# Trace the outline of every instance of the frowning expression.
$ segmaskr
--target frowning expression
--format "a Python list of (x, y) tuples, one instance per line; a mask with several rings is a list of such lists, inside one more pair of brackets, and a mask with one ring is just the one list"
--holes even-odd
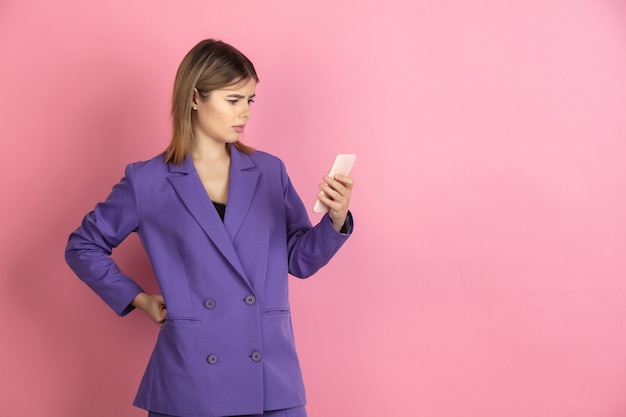
[(231, 86), (211, 91), (207, 96), (203, 96), (195, 89), (192, 104), (198, 110), (192, 111), (192, 123), (195, 140), (209, 140), (221, 143), (233, 143), (239, 139), (251, 114), (251, 105), (255, 96), (256, 82), (253, 78), (249, 78)]

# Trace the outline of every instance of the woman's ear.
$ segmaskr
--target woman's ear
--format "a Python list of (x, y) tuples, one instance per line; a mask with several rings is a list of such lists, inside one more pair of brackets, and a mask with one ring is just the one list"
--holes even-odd
[(198, 90), (195, 88), (194, 87), (192, 98), (192, 107), (195, 106), (197, 106), (198, 102), (199, 94)]

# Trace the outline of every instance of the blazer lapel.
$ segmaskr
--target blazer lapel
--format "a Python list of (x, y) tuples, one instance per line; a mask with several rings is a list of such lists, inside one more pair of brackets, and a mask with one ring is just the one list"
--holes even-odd
[[(178, 195), (188, 210), (218, 249), (248, 284), (250, 284), (232, 243), (232, 241), (202, 184), (201, 180), (197, 174), (191, 158), (188, 156), (181, 165), (175, 165), (170, 163), (170, 170), (174, 175), (169, 176), (168, 179)], [(226, 208), (228, 213), (229, 207)]]
[(228, 198), (226, 212), (224, 222), (224, 226), (233, 242), (250, 207), (256, 189), (259, 176), (259, 171), (255, 169), (256, 166), (249, 156), (239, 151), (233, 146), (231, 146), (231, 163)]

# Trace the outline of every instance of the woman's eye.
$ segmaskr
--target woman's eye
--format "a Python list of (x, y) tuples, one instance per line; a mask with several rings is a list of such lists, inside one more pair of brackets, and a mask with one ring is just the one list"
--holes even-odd
[(230, 104), (234, 105), (237, 104), (238, 100), (236, 99), (234, 100), (227, 100)]
[(248, 102), (248, 104), (251, 104), (255, 102), (253, 99), (249, 99)]

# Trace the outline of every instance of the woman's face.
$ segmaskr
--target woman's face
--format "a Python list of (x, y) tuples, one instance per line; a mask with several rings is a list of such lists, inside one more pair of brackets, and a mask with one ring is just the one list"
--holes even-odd
[(251, 113), (251, 104), (255, 95), (256, 81), (251, 78), (242, 81), (232, 86), (212, 91), (208, 97), (203, 97), (195, 90), (193, 106), (197, 107), (192, 119), (195, 140), (210, 140), (221, 143), (235, 143), (243, 132)]

